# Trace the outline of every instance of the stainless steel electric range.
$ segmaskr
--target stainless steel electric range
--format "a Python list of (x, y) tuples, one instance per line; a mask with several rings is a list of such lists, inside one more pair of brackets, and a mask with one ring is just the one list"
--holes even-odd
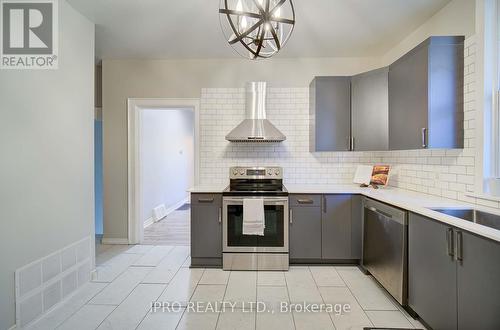
[[(283, 184), (283, 169), (279, 167), (231, 167), (230, 172), (230, 184), (223, 192), (223, 270), (288, 270), (289, 262), (288, 203), (288, 192)], [(264, 204), (265, 228), (263, 236), (243, 235), (243, 199), (256, 199), (262, 199)]]

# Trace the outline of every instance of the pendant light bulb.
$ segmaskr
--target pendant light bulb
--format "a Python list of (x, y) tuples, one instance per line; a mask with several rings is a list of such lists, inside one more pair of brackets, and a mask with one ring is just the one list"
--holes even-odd
[(243, 30), (245, 30), (247, 27), (248, 26), (246, 16), (243, 16), (241, 20), (241, 21), (240, 25)]
[(242, 12), (243, 10), (242, 0), (238, 0), (237, 4), (235, 10), (236, 8), (236, 11)]

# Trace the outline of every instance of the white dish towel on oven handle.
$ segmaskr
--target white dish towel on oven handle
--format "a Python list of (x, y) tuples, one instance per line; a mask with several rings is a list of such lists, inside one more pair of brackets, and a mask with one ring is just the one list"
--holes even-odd
[(253, 235), (264, 236), (265, 222), (264, 203), (264, 199), (243, 199), (243, 226), (242, 230), (244, 235)]

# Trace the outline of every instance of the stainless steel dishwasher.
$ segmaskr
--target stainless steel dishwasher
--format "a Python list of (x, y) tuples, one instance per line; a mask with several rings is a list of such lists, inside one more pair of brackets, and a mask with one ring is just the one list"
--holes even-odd
[(362, 266), (403, 306), (407, 304), (407, 265), (408, 233), (408, 213), (405, 211), (371, 199), (363, 198), (363, 245)]

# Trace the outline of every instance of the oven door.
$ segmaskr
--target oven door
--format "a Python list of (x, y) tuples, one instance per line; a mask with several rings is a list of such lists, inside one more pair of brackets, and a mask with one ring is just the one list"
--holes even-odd
[[(289, 252), (288, 231), (288, 197), (223, 197), (223, 252)], [(243, 223), (243, 200), (246, 198), (264, 198), (265, 224), (264, 236), (252, 235), (243, 235), (242, 231)]]

